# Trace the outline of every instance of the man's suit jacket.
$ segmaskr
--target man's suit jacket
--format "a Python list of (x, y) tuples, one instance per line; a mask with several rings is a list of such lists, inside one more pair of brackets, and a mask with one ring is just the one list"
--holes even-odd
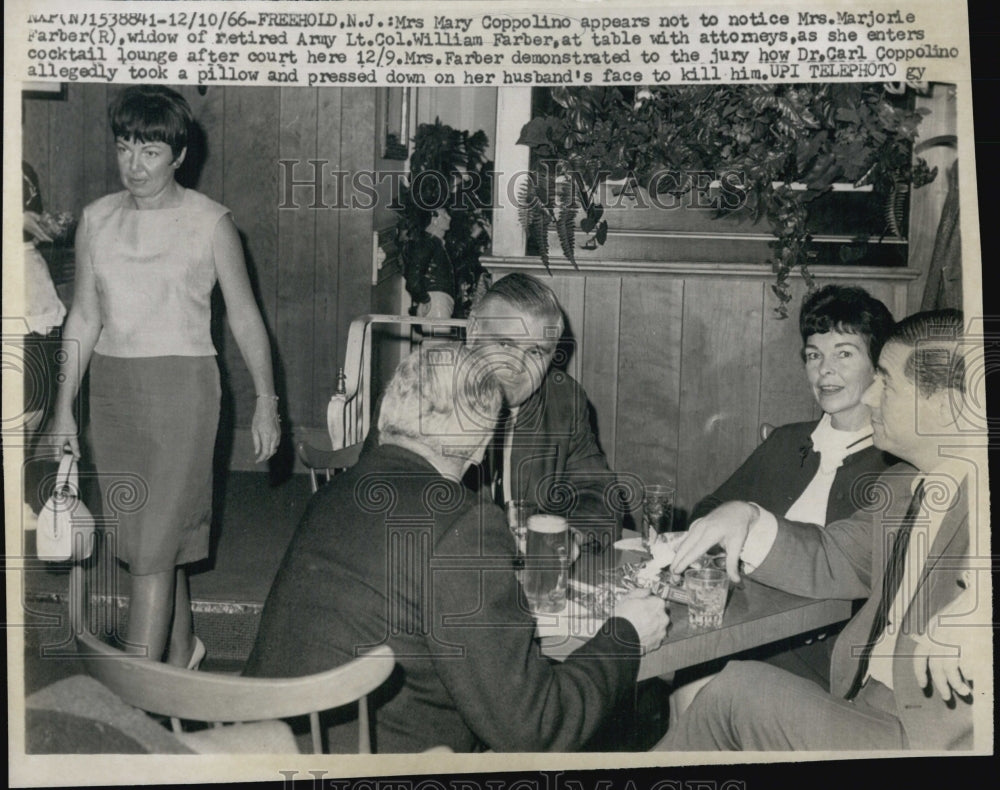
[[(441, 744), (463, 753), (485, 746), (498, 751), (578, 751), (610, 713), (634, 695), (639, 659), (638, 635), (629, 621), (617, 617), (561, 665), (539, 655), (534, 623), (512, 569), (514, 543), (501, 510), (462, 485), (446, 479), (421, 457), (395, 445), (368, 448), (355, 466), (326, 485), (313, 497), (288, 549), (268, 597), (246, 674), (264, 677), (302, 676), (343, 664), (376, 644), (389, 644), (398, 662), (392, 677), (375, 693), (375, 749), (380, 752), (418, 752)], [(356, 721), (348, 721), (330, 730), (331, 752), (356, 748)]]
[[(570, 375), (560, 369), (549, 369), (538, 390), (519, 408), (512, 437), (511, 468), (511, 499), (532, 501), (544, 512), (562, 514), (578, 525), (582, 522), (597, 527), (603, 526), (617, 533), (625, 507), (614, 502), (616, 476), (609, 468), (604, 454), (600, 448), (591, 425), (589, 404), (585, 391)], [(486, 458), (499, 458), (491, 445)]]
[[(845, 696), (857, 673), (862, 646), (866, 644), (880, 599), (891, 534), (897, 531), (912, 498), (912, 484), (917, 474), (909, 465), (899, 464), (884, 472), (871, 507), (821, 528), (780, 519), (776, 541), (764, 561), (750, 576), (756, 580), (796, 594), (817, 598), (870, 598), (840, 634), (835, 645), (831, 667), (831, 694)], [(925, 567), (902, 621), (892, 670), (894, 692), (899, 716), (911, 749), (947, 749), (972, 747), (972, 706), (958, 699), (951, 709), (934, 690), (929, 694), (916, 683), (912, 659), (916, 644), (911, 634), (926, 634), (929, 619), (963, 592), (969, 544), (969, 508), (967, 483), (963, 482), (936, 535)], [(914, 531), (911, 541), (915, 544), (920, 536)], [(924, 502), (933, 506), (930, 496)], [(919, 520), (913, 529), (920, 531)]]
[[(775, 429), (722, 485), (700, 501), (692, 511), (691, 520), (704, 516), (723, 503), (732, 500), (753, 501), (774, 514), (785, 514), (811, 482), (819, 468), (820, 456), (812, 447), (811, 435), (818, 421), (787, 424)], [(842, 465), (836, 472), (827, 505), (825, 524), (849, 516), (863, 504), (864, 486), (878, 477), (895, 459), (872, 445), (845, 457)]]

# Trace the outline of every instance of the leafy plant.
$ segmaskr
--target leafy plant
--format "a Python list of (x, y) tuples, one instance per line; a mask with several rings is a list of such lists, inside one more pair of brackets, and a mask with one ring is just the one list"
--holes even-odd
[[(471, 133), (453, 128), (436, 119), (433, 124), (421, 124), (416, 132), (408, 179), (401, 184), (395, 208), (398, 214), (396, 233), (407, 288), (416, 303), (429, 301), (429, 290), (447, 290), (455, 300), (455, 316), (465, 317), (478, 292), (489, 286), (489, 275), (480, 262), (480, 257), (490, 244), (493, 163), (486, 158), (488, 139), (483, 131)], [(446, 211), (450, 218), (450, 226), (444, 237), (447, 264), (426, 254), (428, 224), (436, 211)]]
[(711, 172), (736, 188), (755, 221), (766, 217), (774, 234), (772, 266), (776, 276), (772, 289), (780, 301), (776, 310), (784, 318), (791, 297), (788, 278), (797, 266), (813, 287), (807, 264), (813, 254), (808, 228), (810, 203), (840, 181), (869, 186), (886, 199), (885, 235), (900, 235), (901, 207), (910, 184), (921, 186), (936, 177), (922, 159), (912, 160), (912, 144), (925, 111), (910, 108), (905, 86), (845, 83), (841, 84), (776, 84), (681, 86), (551, 88), (535, 108), (533, 119), (522, 128), (519, 142), (532, 148), (534, 179), (521, 188), (520, 220), (549, 267), (548, 230), (555, 227), (563, 255), (576, 266), (575, 220), (582, 213), (578, 228), (588, 235), (582, 247), (592, 249), (605, 242), (608, 227), (598, 199), (603, 181), (625, 178), (627, 186), (680, 195), (695, 188), (693, 174)]

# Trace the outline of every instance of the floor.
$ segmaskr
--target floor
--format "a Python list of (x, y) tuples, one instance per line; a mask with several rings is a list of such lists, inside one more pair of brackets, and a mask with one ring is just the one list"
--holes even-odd
[[(310, 496), (309, 477), (297, 474), (277, 485), (270, 484), (267, 474), (251, 472), (231, 472), (216, 494), (215, 521), (212, 532), (212, 554), (208, 561), (193, 567), (189, 576), (193, 600), (211, 602), (235, 601), (263, 603), (290, 538)], [(31, 593), (64, 591), (63, 569), (51, 564), (44, 573), (30, 573), (26, 580)], [(33, 534), (25, 532), (25, 557), (33, 556)]]
[[(260, 611), (285, 550), (310, 496), (308, 476), (294, 476), (278, 485), (272, 485), (266, 473), (234, 472), (225, 480), (225, 488), (216, 498), (217, 523), (213, 533), (213, 557), (190, 577), (196, 631), (205, 642), (209, 653), (203, 666), (204, 670), (238, 672), (253, 642)], [(25, 695), (82, 670), (72, 654), (70, 634), (64, 614), (69, 575), (65, 566), (25, 560)], [(658, 679), (641, 685), (625, 717), (616, 716), (590, 746), (592, 750), (607, 751), (643, 749), (654, 743), (666, 728), (668, 684)], [(769, 660), (806, 677), (819, 679), (817, 659), (778, 649)], [(634, 725), (627, 743), (622, 743), (622, 717)], [(25, 531), (24, 557), (31, 557), (33, 534)], [(694, 676), (675, 679), (679, 685)]]
[[(205, 669), (220, 671), (237, 671), (251, 646), (259, 613), (290, 538), (311, 494), (308, 476), (295, 475), (278, 485), (272, 485), (266, 473), (232, 472), (216, 498), (216, 523), (213, 527), (213, 553), (208, 561), (192, 569), (190, 582), (196, 629), (208, 647)], [(67, 651), (58, 649), (69, 637), (64, 615), (68, 584), (67, 566), (24, 559), (25, 660), (25, 694), (79, 671), (78, 665)], [(24, 558), (33, 557), (34, 532), (25, 530)], [(128, 589), (121, 589), (122, 604)]]

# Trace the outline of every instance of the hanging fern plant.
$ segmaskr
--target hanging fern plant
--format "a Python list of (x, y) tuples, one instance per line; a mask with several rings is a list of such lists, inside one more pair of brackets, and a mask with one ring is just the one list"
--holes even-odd
[[(901, 236), (905, 189), (930, 182), (936, 175), (921, 158), (914, 160), (911, 148), (925, 110), (913, 110), (906, 99), (906, 85), (842, 84), (777, 84), (682, 86), (552, 88), (530, 122), (522, 128), (519, 143), (531, 147), (533, 180), (522, 188), (519, 218), (547, 268), (550, 263), (548, 234), (554, 226), (562, 254), (576, 267), (577, 249), (593, 249), (605, 243), (609, 229), (597, 196), (605, 180), (625, 178), (629, 184), (679, 194), (692, 190), (692, 179), (661, 179), (663, 172), (733, 174), (754, 220), (766, 218), (774, 235), (772, 262), (778, 316), (785, 317), (791, 296), (789, 277), (797, 268), (812, 288), (809, 263), (815, 256), (808, 228), (812, 201), (831, 190), (835, 182), (848, 182), (858, 187), (869, 185), (885, 199), (885, 235)], [(573, 236), (577, 228), (588, 235), (582, 245)]]

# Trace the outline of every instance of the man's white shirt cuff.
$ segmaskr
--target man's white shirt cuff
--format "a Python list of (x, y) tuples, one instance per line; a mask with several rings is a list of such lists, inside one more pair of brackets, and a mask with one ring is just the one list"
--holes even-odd
[(754, 503), (759, 511), (759, 516), (749, 530), (740, 558), (747, 573), (752, 573), (764, 560), (772, 548), (777, 536), (778, 524), (774, 515), (767, 510)]

